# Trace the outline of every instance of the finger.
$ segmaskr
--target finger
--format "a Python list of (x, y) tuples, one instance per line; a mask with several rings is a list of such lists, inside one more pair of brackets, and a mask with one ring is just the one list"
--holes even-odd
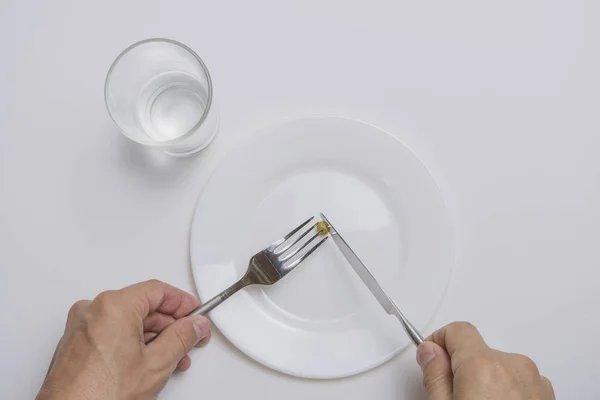
[(160, 333), (174, 322), (177, 320), (170, 315), (163, 314), (158, 312), (153, 312), (146, 317), (143, 322), (143, 328), (144, 332), (151, 332)]
[(452, 371), (454, 374), (462, 361), (470, 357), (481, 353), (482, 351), (489, 350), (489, 348), (476, 328), (471, 324), (467, 322), (454, 322), (444, 327), (437, 331), (428, 339), (445, 349), (451, 359)]
[(544, 390), (545, 394), (544, 400), (555, 400), (555, 394), (551, 381), (547, 378), (543, 376), (542, 377), (542, 385), (544, 386)]
[(157, 337), (159, 333), (153, 332), (144, 332), (143, 337), (144, 335), (144, 343), (147, 345), (151, 342)]
[(450, 358), (446, 351), (436, 343), (425, 341), (417, 349), (417, 360), (423, 372), (423, 384), (428, 396), (428, 400), (453, 400), (453, 376)]
[(184, 372), (188, 370), (191, 366), (192, 360), (191, 362), (191, 358), (187, 355), (180, 360), (176, 368), (176, 371), (180, 372)]
[(192, 348), (208, 335), (210, 328), (210, 321), (206, 318), (202, 316), (192, 316), (182, 318), (176, 321), (159, 334), (146, 348), (164, 364), (168, 365), (174, 370), (178, 363), (188, 352)]
[(195, 347), (199, 348), (203, 347), (208, 344), (210, 340), (212, 335), (210, 330), (208, 330), (208, 332), (205, 337), (198, 342), (195, 346)]
[(158, 312), (172, 316), (177, 319), (187, 315), (200, 306), (200, 302), (192, 295), (165, 283), (157, 280), (152, 280), (128, 286), (120, 291), (132, 305), (142, 319), (146, 317), (153, 312)]

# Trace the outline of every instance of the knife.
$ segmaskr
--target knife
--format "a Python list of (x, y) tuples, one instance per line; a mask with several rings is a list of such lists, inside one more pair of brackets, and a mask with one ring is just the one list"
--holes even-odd
[(397, 317), (406, 332), (416, 346), (420, 345), (424, 341), (423, 337), (413, 325), (408, 320), (391, 299), (383, 290), (375, 278), (338, 232), (322, 212), (320, 217), (327, 225), (331, 237), (345, 258), (356, 273), (371, 292), (386, 312)]

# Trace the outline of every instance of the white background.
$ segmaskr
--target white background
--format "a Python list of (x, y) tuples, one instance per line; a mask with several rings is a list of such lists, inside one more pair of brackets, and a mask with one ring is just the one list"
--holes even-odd
[[(593, 0), (417, 1), (370, 0), (136, 1), (3, 0), (0, 6), (0, 294), (2, 326), (0, 336), (0, 394), (8, 400), (35, 397), (72, 302), (144, 279), (158, 278), (193, 292), (188, 253), (188, 230), (195, 203), (208, 175), (227, 151), (257, 128), (284, 117), (315, 113), (334, 113), (365, 120), (391, 131), (415, 149), (437, 176), (455, 213), (459, 243), (457, 263), (446, 300), (429, 331), (453, 320), (471, 320), (494, 347), (531, 356), (554, 383), (558, 398), (594, 399), (600, 397), (596, 376), (600, 368), (599, 336), (600, 270), (600, 3)], [(118, 134), (103, 106), (103, 84), (106, 71), (120, 51), (137, 40), (158, 36), (180, 40), (197, 51), (212, 72), (221, 110), (221, 132), (213, 146), (196, 158), (174, 161), (150, 156)], [(288, 377), (267, 369), (246, 358), (216, 333), (210, 346), (193, 354), (193, 369), (173, 379), (163, 393), (169, 399), (257, 398), (270, 399), (422, 399), (421, 379), (412, 348), (380, 368), (353, 378), (333, 381), (310, 381)]]

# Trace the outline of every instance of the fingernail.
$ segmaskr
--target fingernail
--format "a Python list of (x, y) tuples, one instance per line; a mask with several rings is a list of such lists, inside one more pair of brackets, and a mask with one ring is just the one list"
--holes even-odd
[(196, 335), (196, 343), (200, 342), (203, 339), (207, 336), (210, 328), (210, 324), (209, 320), (204, 317), (196, 317), (193, 323)]
[(417, 350), (417, 356), (416, 356), (418, 364), (420, 365), (421, 369), (425, 369), (428, 364), (434, 359), (435, 355), (435, 350), (434, 346), (430, 343), (425, 342), (419, 346)]

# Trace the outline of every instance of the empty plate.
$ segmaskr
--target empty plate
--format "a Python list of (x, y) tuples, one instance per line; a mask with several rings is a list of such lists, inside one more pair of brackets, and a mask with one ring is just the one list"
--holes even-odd
[[(246, 270), (249, 258), (309, 217), (325, 213), (395, 302), (417, 328), (423, 329), (441, 303), (453, 267), (453, 241), (449, 213), (436, 181), (415, 154), (395, 137), (374, 126), (358, 121), (335, 117), (316, 117), (285, 122), (263, 129), (227, 156), (211, 177), (199, 199), (191, 230), (191, 261), (197, 289), (202, 300), (207, 300), (238, 280)], [(333, 242), (329, 241), (277, 284), (269, 287), (250, 287), (240, 292), (211, 312), (210, 317), (225, 336), (242, 351), (262, 364), (285, 373), (306, 378), (338, 378), (366, 371), (390, 359), (410, 343), (398, 321), (384, 312), (337, 250)]]

